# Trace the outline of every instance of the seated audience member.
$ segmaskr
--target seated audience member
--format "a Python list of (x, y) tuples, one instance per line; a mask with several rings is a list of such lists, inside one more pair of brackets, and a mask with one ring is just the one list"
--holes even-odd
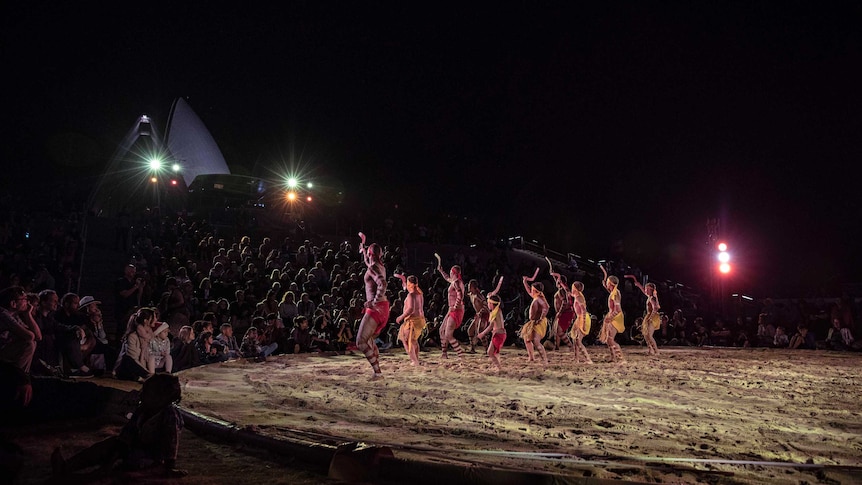
[(222, 350), (222, 345), (214, 345), (214, 338), (211, 331), (205, 331), (199, 335), (196, 341), (195, 345), (199, 362), (204, 365), (223, 361), (227, 360), (226, 355)]
[(294, 326), (288, 341), (289, 348), (288, 353), (300, 353), (311, 352), (313, 340), (310, 332), (308, 319), (303, 315), (298, 315), (294, 321)]
[(39, 303), (34, 318), (42, 334), (42, 339), (37, 344), (31, 372), (35, 375), (57, 376), (62, 374), (60, 367), (59, 351), (56, 341), (57, 333), (61, 331), (59, 323), (54, 318), (54, 314), (58, 307), (59, 298), (54, 290), (48, 289), (41, 291), (38, 295)]
[(233, 326), (229, 323), (223, 323), (220, 327), (220, 333), (215, 339), (224, 346), (224, 351), (229, 359), (235, 359), (241, 357), (240, 348), (239, 344), (233, 333)]
[(68, 458), (63, 457), (61, 448), (56, 448), (52, 454), (51, 461), (54, 476), (61, 477), (95, 466), (101, 466), (109, 471), (116, 461), (121, 460), (123, 468), (131, 470), (157, 470), (166, 477), (181, 477), (188, 474), (175, 468), (178, 452), (180, 431), (183, 427), (183, 419), (175, 405), (181, 401), (181, 387), (177, 377), (169, 374), (158, 374), (147, 379), (142, 386), (140, 397), (140, 403), (133, 413), (129, 421), (122, 429), (119, 435), (113, 436), (95, 444)]
[(789, 337), (786, 333), (783, 326), (777, 326), (776, 328), (775, 335), (773, 341), (773, 346), (777, 348), (784, 348), (788, 347), (790, 342)]
[(355, 345), (355, 338), (347, 318), (339, 318), (338, 323), (338, 328), (336, 338), (336, 345), (338, 351), (347, 351), (351, 344)]
[(192, 326), (183, 326), (173, 340), (171, 350), (171, 354), (174, 372), (198, 366), (200, 363), (195, 345), (195, 334)]
[(253, 326), (257, 327), (261, 334), (259, 340), (261, 345), (265, 347), (274, 343), (276, 344), (276, 349), (280, 349), (284, 348), (289, 337), (282, 322), (278, 317), (278, 314), (273, 312), (266, 315), (266, 318), (255, 318), (253, 321)]
[(86, 335), (85, 347), (82, 348), (82, 355), (84, 363), (92, 362), (93, 356), (97, 356), (101, 355), (104, 360), (102, 369), (113, 369), (118, 352), (114, 347), (110, 345), (104, 328), (102, 311), (99, 307), (100, 302), (96, 300), (91, 296), (84, 296), (80, 301), (80, 311), (86, 316), (86, 322), (84, 328)]
[(152, 358), (149, 351), (150, 342), (153, 337), (152, 323), (157, 319), (154, 309), (145, 307), (140, 309), (131, 316), (125, 333), (122, 338), (122, 346), (114, 372), (117, 379), (142, 381), (151, 375), (149, 371), (152, 365), (150, 361)]
[(813, 335), (805, 324), (800, 324), (797, 328), (797, 332), (790, 340), (789, 348), (794, 349), (800, 348), (813, 350), (816, 349), (816, 343)]
[(825, 344), (826, 348), (833, 350), (840, 350), (840, 351), (853, 349), (854, 343), (854, 339), (849, 328), (842, 327), (841, 320), (837, 318), (832, 318), (832, 326), (828, 332)]
[(312, 347), (320, 351), (331, 351), (336, 349), (334, 332), (332, 328), (329, 324), (329, 320), (328, 316), (321, 314), (316, 317), (314, 326), (310, 331), (312, 339)]
[(694, 323), (694, 328), (690, 334), (689, 341), (692, 346), (707, 346), (712, 345), (710, 339), (710, 334), (706, 327), (702, 317), (696, 317)]
[(766, 319), (766, 313), (761, 313), (758, 318), (757, 341), (757, 345), (763, 347), (769, 347), (774, 346), (774, 340), (776, 329), (772, 323)]
[(65, 375), (74, 378), (86, 378), (95, 375), (86, 363), (92, 350), (95, 346), (95, 339), (92, 335), (88, 335), (85, 329), (87, 325), (87, 318), (80, 308), (80, 299), (78, 295), (73, 293), (66, 293), (60, 301), (60, 308), (52, 314), (57, 323), (56, 340), (56, 345), (64, 361), (61, 370)]
[(10, 363), (25, 373), (29, 374), (37, 343), (42, 337), (41, 331), (33, 316), (35, 309), (31, 309), (23, 288), (18, 286), (11, 286), (0, 291), (0, 334), (3, 338), (0, 342), (0, 361)]
[(149, 350), (151, 357), (150, 362), (152, 366), (148, 369), (151, 375), (157, 372), (164, 372), (171, 373), (173, 366), (172, 358), (170, 353), (171, 349), (171, 343), (169, 339), (169, 325), (163, 321), (158, 328), (154, 331), (153, 339), (150, 341)]
[(241, 352), (243, 357), (263, 361), (265, 361), (267, 356), (271, 355), (275, 351), (277, 344), (273, 343), (266, 347), (261, 346), (259, 339), (259, 333), (257, 327), (252, 326), (249, 327), (244, 336), (241, 346)]

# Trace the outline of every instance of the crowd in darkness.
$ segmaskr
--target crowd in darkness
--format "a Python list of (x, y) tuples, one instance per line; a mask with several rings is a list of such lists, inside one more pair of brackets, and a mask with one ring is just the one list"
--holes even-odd
[[(90, 296), (105, 288), (79, 288), (77, 270), (81, 262), (83, 213), (58, 205), (37, 215), (23, 202), (7, 195), (0, 223), (0, 280), (2, 313), (0, 360), (16, 363), (17, 339), (28, 339), (26, 332), (9, 331), (14, 326), (38, 325), (29, 332), (36, 349), (22, 371), (85, 378), (101, 371), (125, 379), (140, 380), (159, 372), (174, 372), (194, 366), (236, 358), (263, 359), (272, 354), (311, 352), (353, 352), (356, 330), (364, 310), (363, 265), (355, 241), (319, 236), (301, 224), (281, 232), (226, 230), (200, 218), (143, 211), (118, 217), (116, 249), (128, 256), (112, 284), (113, 301), (103, 303)], [(389, 324), (377, 340), (381, 350), (398, 346), (395, 319), (400, 314), (406, 293), (395, 273), (416, 275), (425, 294), (425, 313), (429, 326), (419, 343), (424, 350), (437, 345), (437, 330), (446, 312), (446, 283), (432, 258), (417, 257), (406, 248), (425, 243), (444, 256), (444, 269), (460, 264), (466, 282), (474, 278), (482, 290), (489, 291), (502, 276), (504, 283), (500, 292), (509, 336), (506, 346), (519, 345), (517, 330), (524, 322), (529, 301), (520, 278), (532, 274), (541, 258), (529, 259), (506, 245), (469, 246), (457, 237), (451, 242), (422, 226), (411, 235), (394, 232), (392, 220), (385, 220), (376, 232), (384, 248), (383, 259), (389, 281), (387, 295), (392, 305)], [(856, 303), (852, 298), (786, 301), (763, 300), (757, 314), (731, 319), (700, 314), (698, 304), (673, 286), (657, 283), (662, 309), (662, 325), (655, 335), (659, 345), (818, 348), (857, 350)], [(621, 276), (640, 272), (620, 261), (607, 263), (609, 272), (620, 277), (627, 328), (637, 328), (646, 303), (640, 291)], [(606, 310), (606, 293), (595, 273), (569, 267), (570, 280), (583, 279), (588, 308), (596, 322)], [(638, 332), (628, 331), (618, 337), (623, 344), (639, 344)], [(456, 337), (466, 342), (471, 307)], [(548, 299), (553, 300), (553, 283), (545, 284)], [(110, 307), (110, 321), (104, 321), (102, 307)], [(27, 310), (16, 302), (26, 297)], [(596, 335), (589, 335), (585, 343), (594, 343)], [(553, 349), (552, 338), (545, 345)]]

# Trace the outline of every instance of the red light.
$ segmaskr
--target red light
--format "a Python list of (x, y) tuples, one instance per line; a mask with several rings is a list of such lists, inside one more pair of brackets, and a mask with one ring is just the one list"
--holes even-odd
[(722, 274), (726, 274), (730, 273), (731, 269), (731, 265), (727, 263), (723, 263), (719, 265), (719, 270)]
[(178, 184), (177, 180), (172, 180), (170, 181), (171, 185), (176, 186)]
[(309, 202), (313, 201), (312, 200), (312, 197), (311, 196), (307, 196), (306, 200)]

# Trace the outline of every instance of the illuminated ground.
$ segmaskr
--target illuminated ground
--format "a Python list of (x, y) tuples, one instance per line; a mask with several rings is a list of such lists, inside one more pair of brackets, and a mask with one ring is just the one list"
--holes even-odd
[[(610, 364), (606, 348), (590, 347), (596, 365), (577, 366), (569, 353), (552, 352), (550, 368), (527, 363), (522, 349), (503, 349), (504, 374), (491, 375), (485, 355), (468, 353), (463, 367), (440, 365), (437, 351), (420, 354), (426, 365), (414, 369), (402, 350), (381, 355), (385, 381), (369, 383), (370, 369), (361, 355), (326, 357), (308, 355), (276, 357), (265, 363), (233, 362), (183, 371), (185, 407), (272, 435), (334, 436), (401, 447), (395, 454), (419, 459), (480, 462), (500, 466), (519, 466), (565, 474), (679, 483), (775, 483), (860, 482), (858, 471), (837, 469), (834, 465), (862, 467), (862, 354), (761, 349), (664, 349), (659, 358), (650, 358), (640, 349), (623, 347), (629, 362), (621, 367)], [(750, 462), (785, 462), (814, 465), (806, 468), (723, 463), (734, 460)], [(486, 451), (562, 453), (569, 457), (507, 456)], [(715, 460), (720, 462), (649, 461), (653, 458)]]

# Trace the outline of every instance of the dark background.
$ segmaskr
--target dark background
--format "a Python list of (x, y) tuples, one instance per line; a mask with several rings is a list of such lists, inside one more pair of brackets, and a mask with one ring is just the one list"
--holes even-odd
[(1, 7), (4, 106), (3, 183), (7, 190), (35, 187), (51, 179), (82, 180), (104, 170), (114, 150), (141, 114), (147, 113), (163, 131), (173, 98), (184, 97), (206, 124), (234, 172), (280, 173), (290, 166), (308, 176), (343, 181), (350, 202), (370, 214), (420, 220), (442, 213), (481, 219), (495, 236), (521, 234), (559, 249), (602, 259), (621, 247), (626, 260), (664, 278), (702, 280), (711, 267), (705, 220), (716, 216), (736, 258), (732, 286), (761, 296), (836, 293), (847, 283), (862, 282), (857, 240), (860, 234), (859, 162), (862, 121), (862, 6), (857, 2), (598, 2), (594, 5), (548, 4), (538, 7), (516, 4), (297, 2), (262, 8), (250, 2), (177, 4), (160, 2), (112, 3), (69, 2), (51, 7), (26, 1)]

